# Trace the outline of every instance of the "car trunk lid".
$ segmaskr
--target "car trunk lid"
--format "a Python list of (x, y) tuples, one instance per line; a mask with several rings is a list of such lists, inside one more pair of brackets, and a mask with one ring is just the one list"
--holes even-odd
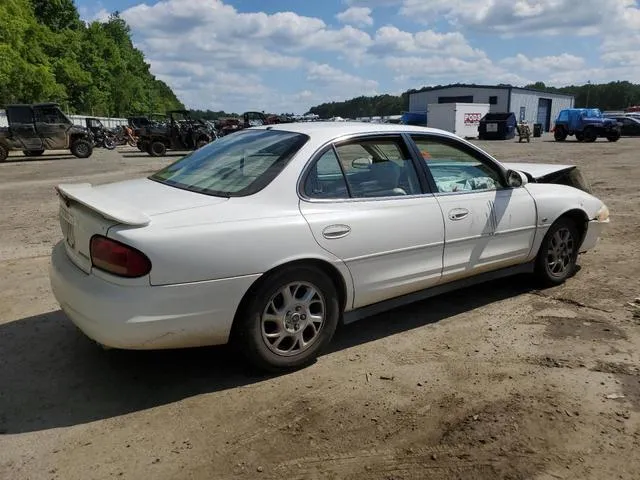
[(95, 234), (107, 236), (109, 228), (120, 223), (134, 228), (143, 228), (151, 224), (154, 217), (167, 213), (225, 202), (226, 198), (210, 196), (183, 190), (146, 179), (128, 181), (96, 186), (87, 183), (79, 184), (61, 184), (56, 188), (60, 198), (59, 211), (59, 220), (67, 253), (71, 260), (82, 270), (88, 273), (91, 269), (90, 245), (91, 239)]

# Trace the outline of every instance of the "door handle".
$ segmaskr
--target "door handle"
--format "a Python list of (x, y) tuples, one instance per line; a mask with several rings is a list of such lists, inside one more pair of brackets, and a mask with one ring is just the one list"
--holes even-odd
[(457, 209), (452, 209), (449, 213), (449, 219), (454, 221), (459, 220), (461, 220), (465, 218), (469, 215), (469, 210), (462, 208), (455, 208)]
[(326, 239), (337, 239), (342, 238), (348, 235), (351, 231), (351, 227), (345, 225), (339, 224), (341, 225), (332, 225), (328, 226), (323, 229), (322, 234)]

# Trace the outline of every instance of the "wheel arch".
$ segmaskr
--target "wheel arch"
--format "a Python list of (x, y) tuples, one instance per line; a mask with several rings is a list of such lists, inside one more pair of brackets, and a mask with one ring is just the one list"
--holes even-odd
[(349, 298), (347, 287), (347, 280), (337, 267), (328, 261), (318, 258), (303, 258), (285, 262), (266, 271), (257, 279), (253, 283), (243, 296), (236, 310), (231, 329), (231, 336), (234, 337), (234, 330), (238, 322), (238, 318), (242, 313), (246, 307), (246, 303), (258, 287), (262, 285), (270, 275), (282, 270), (293, 267), (299, 267), (303, 266), (316, 268), (326, 274), (330, 279), (334, 285), (338, 294), (341, 316), (347, 305)]
[(566, 211), (559, 216), (554, 222), (554, 223), (563, 218), (567, 218), (572, 220), (575, 224), (579, 234), (579, 240), (578, 245), (580, 246), (584, 240), (587, 231), (589, 220), (587, 213), (583, 210), (578, 208), (573, 208)]

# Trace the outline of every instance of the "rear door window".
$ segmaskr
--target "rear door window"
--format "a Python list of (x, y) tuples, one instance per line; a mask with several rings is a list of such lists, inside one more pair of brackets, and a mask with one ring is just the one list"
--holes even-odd
[(337, 145), (336, 150), (352, 197), (358, 198), (369, 197), (381, 197), (414, 195), (422, 193), (417, 174), (407, 149), (401, 137), (388, 137), (384, 138), (370, 138), (351, 141)]
[(327, 199), (341, 199), (350, 197), (348, 189), (341, 166), (333, 148), (330, 148), (314, 163), (305, 181), (304, 191), (306, 196), (310, 198)]

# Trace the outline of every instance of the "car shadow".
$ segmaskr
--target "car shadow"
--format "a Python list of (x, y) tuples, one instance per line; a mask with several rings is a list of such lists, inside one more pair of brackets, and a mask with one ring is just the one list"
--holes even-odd
[[(129, 351), (103, 350), (77, 330), (60, 310), (0, 325), (0, 434), (13, 434), (75, 425), (118, 416), (170, 403), (200, 394), (221, 391), (270, 379), (276, 376), (260, 374), (246, 365), (232, 348), (227, 346), (165, 351)], [(513, 277), (454, 292), (400, 308), (339, 328), (326, 355), (439, 321), (464, 312), (533, 290), (529, 277)]]

